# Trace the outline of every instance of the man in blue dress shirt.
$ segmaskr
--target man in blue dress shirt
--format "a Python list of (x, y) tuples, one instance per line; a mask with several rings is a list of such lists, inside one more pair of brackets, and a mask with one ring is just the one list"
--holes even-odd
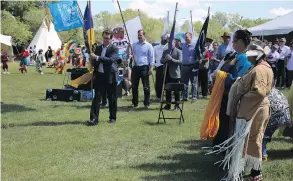
[(137, 107), (138, 105), (138, 90), (140, 78), (142, 81), (144, 92), (144, 104), (145, 108), (149, 109), (150, 99), (150, 88), (149, 77), (152, 73), (152, 68), (154, 65), (154, 53), (153, 46), (145, 40), (145, 34), (144, 30), (139, 30), (138, 33), (138, 42), (134, 43), (132, 46), (133, 56), (134, 60), (133, 65), (131, 77), (132, 87), (132, 94), (133, 98), (132, 101), (133, 107)]
[(218, 51), (216, 55), (216, 57), (220, 60), (222, 60), (225, 56), (227, 54), (226, 50), (228, 46), (230, 39), (231, 38), (228, 32), (224, 32), (223, 36), (221, 36), (223, 39), (223, 43), (219, 46)]
[(192, 35), (190, 32), (186, 32), (188, 33), (185, 33), (185, 43), (182, 43), (182, 57), (183, 55), (182, 62), (182, 68), (181, 73), (182, 83), (186, 84), (185, 85), (184, 97), (184, 101), (187, 101), (188, 99), (188, 93), (189, 81), (190, 81), (192, 85), (192, 90), (191, 88), (192, 93), (192, 97), (193, 101), (196, 101), (197, 99), (197, 79), (199, 64), (199, 60), (197, 60), (195, 52), (195, 44), (191, 42), (192, 40)]

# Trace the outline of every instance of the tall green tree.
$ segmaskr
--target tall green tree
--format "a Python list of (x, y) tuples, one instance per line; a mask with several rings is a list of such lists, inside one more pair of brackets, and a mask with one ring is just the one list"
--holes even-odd
[(19, 18), (17, 18), (11, 15), (11, 13), (7, 11), (1, 11), (1, 22), (2, 20), (1, 32), (2, 34), (12, 36), (13, 40), (13, 42), (19, 46), (24, 46), (28, 44), (32, 37), (32, 33), (29, 29), (31, 28), (28, 25), (20, 21)]

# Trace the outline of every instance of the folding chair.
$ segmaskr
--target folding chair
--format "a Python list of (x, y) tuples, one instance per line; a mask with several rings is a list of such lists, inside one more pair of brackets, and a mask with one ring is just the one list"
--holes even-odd
[[(165, 86), (163, 93), (163, 95), (161, 95), (165, 97), (166, 91), (170, 91), (173, 92), (178, 91), (180, 96), (180, 100), (176, 102), (176, 101), (167, 102), (166, 100), (161, 101), (160, 111), (159, 113), (158, 120), (158, 124), (162, 118), (164, 121), (164, 123), (166, 123), (166, 119), (180, 119), (179, 123), (180, 125), (181, 121), (184, 123), (183, 111), (184, 105), (184, 101), (182, 101), (182, 95), (179, 93), (184, 91), (184, 84), (182, 83), (167, 83)], [(166, 118), (164, 114), (164, 105), (166, 105), (167, 104), (176, 105), (177, 103), (180, 113), (180, 117), (178, 118), (172, 118), (168, 117)], [(181, 108), (180, 106), (181, 104)]]

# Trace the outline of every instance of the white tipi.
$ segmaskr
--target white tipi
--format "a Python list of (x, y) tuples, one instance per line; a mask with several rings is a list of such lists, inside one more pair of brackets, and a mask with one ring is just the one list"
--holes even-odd
[(45, 52), (48, 48), (48, 46), (51, 46), (52, 50), (56, 51), (59, 47), (60, 48), (62, 43), (56, 31), (55, 32), (54, 26), (52, 22), (50, 22), (50, 24), (49, 31), (45, 22), (44, 20), (37, 32), (33, 39), (29, 45), (27, 49), (29, 50), (30, 47), (34, 47), (35, 44), (36, 46), (37, 52), (40, 48), (41, 49)]

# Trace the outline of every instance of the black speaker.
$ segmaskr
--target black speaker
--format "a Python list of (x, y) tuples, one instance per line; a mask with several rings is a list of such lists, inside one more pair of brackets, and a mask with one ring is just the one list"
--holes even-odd
[[(71, 72), (71, 80), (74, 80), (79, 77), (87, 73), (88, 73), (88, 69), (86, 68), (72, 68), (70, 72)], [(67, 72), (69, 72), (68, 69)]]
[(81, 99), (81, 92), (77, 90), (63, 89), (47, 89), (46, 92), (46, 100), (51, 101), (65, 101), (65, 102), (80, 101)]

